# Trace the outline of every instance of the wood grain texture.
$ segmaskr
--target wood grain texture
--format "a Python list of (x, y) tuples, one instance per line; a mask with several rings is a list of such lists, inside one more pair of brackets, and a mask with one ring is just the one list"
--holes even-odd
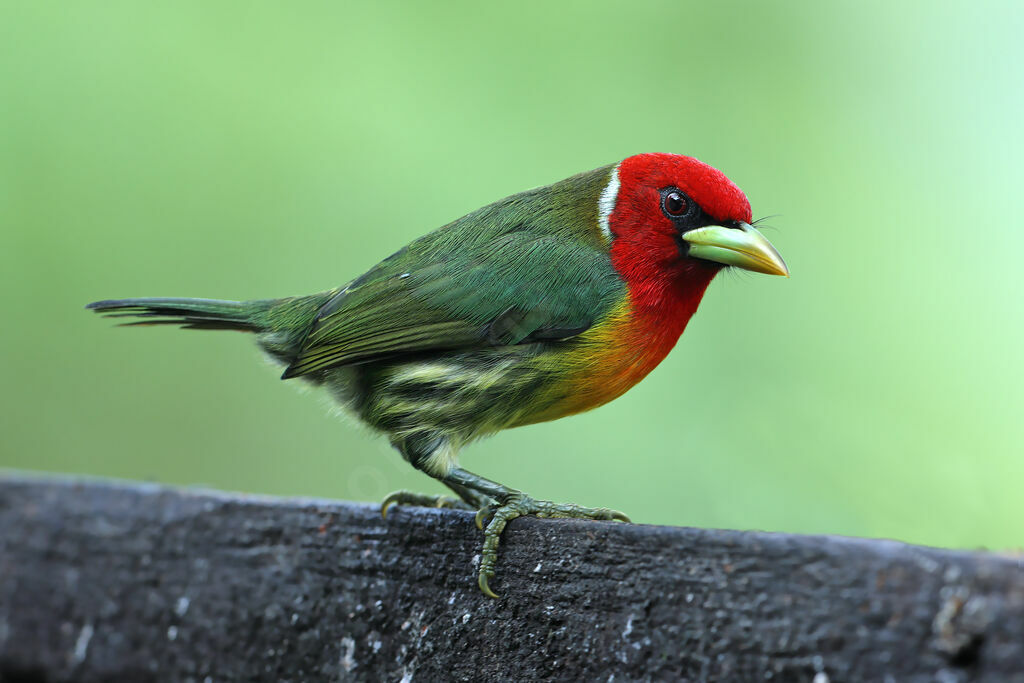
[(481, 680), (974, 681), (1024, 681), (1024, 558), (919, 547), (888, 541), (520, 518), (506, 532), (495, 586), (503, 599), (490, 601), (478, 592), (473, 564), (481, 539), (468, 512), (397, 508), (383, 521), (376, 506), (317, 500), (288, 500), (130, 483), (45, 479), (9, 474), (0, 476), (0, 681)]

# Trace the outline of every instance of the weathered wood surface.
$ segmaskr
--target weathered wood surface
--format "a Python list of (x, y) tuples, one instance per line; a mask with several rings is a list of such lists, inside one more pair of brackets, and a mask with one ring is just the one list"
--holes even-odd
[(383, 522), (376, 506), (316, 500), (287, 500), (124, 483), (35, 479), (11, 474), (0, 477), (0, 681), (483, 680), (971, 681), (1024, 681), (1024, 560), (1019, 557), (950, 551), (873, 540), (531, 519), (513, 521), (506, 533), (495, 586), (503, 599), (487, 600), (476, 588), (472, 561), (481, 539), (468, 512), (398, 508)]

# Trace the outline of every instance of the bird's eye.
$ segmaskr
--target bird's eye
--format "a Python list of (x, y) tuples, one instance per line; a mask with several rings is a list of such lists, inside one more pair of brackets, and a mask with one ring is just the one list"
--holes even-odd
[(679, 217), (685, 215), (689, 208), (689, 203), (686, 197), (678, 190), (670, 190), (664, 194), (662, 204), (664, 212), (671, 217)]

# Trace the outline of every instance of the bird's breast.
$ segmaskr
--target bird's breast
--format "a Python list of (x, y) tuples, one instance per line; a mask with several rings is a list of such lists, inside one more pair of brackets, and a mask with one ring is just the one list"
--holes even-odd
[(696, 304), (686, 310), (661, 310), (638, 306), (635, 298), (627, 294), (600, 322), (556, 352), (539, 356), (537, 362), (545, 364), (548, 370), (561, 378), (547, 387), (548, 400), (537, 402), (544, 408), (522, 424), (546, 421), (593, 409), (620, 396), (641, 380), (662, 361), (677, 342)]

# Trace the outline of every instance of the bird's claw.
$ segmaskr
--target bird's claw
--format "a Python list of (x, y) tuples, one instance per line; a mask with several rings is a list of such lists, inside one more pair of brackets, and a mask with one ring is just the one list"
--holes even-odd
[(485, 595), (492, 598), (499, 598), (489, 585), (489, 581), (494, 577), (500, 536), (509, 522), (521, 516), (534, 516), (544, 518), (566, 518), (629, 522), (630, 518), (621, 512), (607, 508), (588, 508), (573, 504), (561, 504), (548, 501), (535, 500), (519, 492), (515, 492), (502, 502), (483, 507), (476, 513), (476, 525), (484, 531), (484, 540), (477, 583)]
[(401, 490), (392, 493), (385, 497), (381, 504), (381, 512), (382, 518), (386, 519), (388, 511), (393, 505), (412, 505), (422, 507), (447, 508), (455, 509), (472, 510), (473, 507), (461, 500), (446, 496), (437, 496)]
[(478, 584), (481, 591), (489, 598), (498, 599), (499, 597), (488, 585), (489, 578), (493, 577), (494, 572), (492, 571), (487, 574), (480, 572), (478, 579)]
[(482, 507), (476, 512), (475, 519), (475, 524), (479, 530), (483, 531), (486, 527), (498, 506), (496, 502)]

